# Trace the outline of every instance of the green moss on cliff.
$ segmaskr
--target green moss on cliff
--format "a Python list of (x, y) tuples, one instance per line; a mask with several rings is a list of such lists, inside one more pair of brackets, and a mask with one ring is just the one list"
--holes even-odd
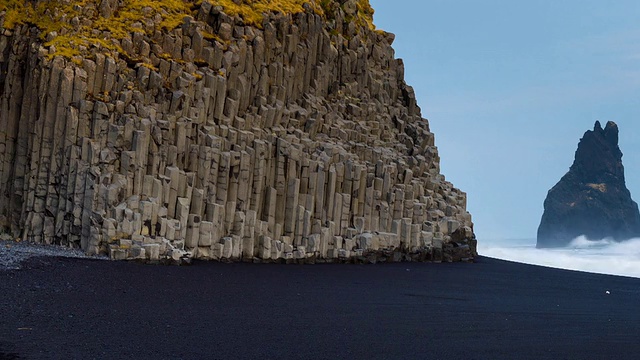
[(358, 0), (357, 7), (358, 11), (356, 17), (358, 22), (362, 25), (367, 25), (371, 30), (375, 29), (375, 26), (373, 22), (374, 9), (370, 6), (369, 0)]
[[(260, 27), (265, 13), (271, 12), (292, 13), (299, 13), (305, 11), (303, 6), (306, 2), (314, 12), (323, 15), (331, 13), (331, 8), (337, 2), (334, 0), (243, 0), (239, 1), (229, 0), (212, 0), (211, 4), (222, 6), (227, 14), (241, 16), (246, 23)], [(353, 19), (360, 25), (375, 29), (373, 22), (373, 15), (374, 11), (368, 0), (356, 0), (357, 12)]]
[(239, 1), (238, 4), (232, 0), (212, 0), (211, 4), (222, 6), (226, 14), (233, 15), (237, 15), (243, 18), (244, 22), (252, 25), (261, 27), (264, 13), (275, 11), (285, 13), (299, 13), (304, 11), (303, 4), (308, 2), (314, 11), (321, 13), (324, 11), (318, 2), (306, 0), (259, 0)]
[(25, 13), (27, 10), (24, 1), (18, 0), (8, 0), (0, 4), (0, 12), (5, 12), (3, 27), (11, 29), (18, 23), (22, 22), (23, 19), (26, 18)]
[[(51, 56), (60, 55), (70, 58), (83, 54), (83, 48), (96, 47), (103, 51), (123, 52), (118, 42), (135, 32), (147, 33), (150, 37), (156, 30), (172, 30), (181, 24), (185, 16), (193, 15), (195, 10), (202, 4), (203, 0), (119, 0), (119, 6), (108, 16), (102, 16), (100, 10), (101, 0), (56, 0), (32, 2), (28, 0), (5, 0), (0, 3), (0, 13), (4, 12), (3, 28), (12, 29), (19, 24), (31, 24), (41, 29), (41, 37), (47, 47), (52, 47)], [(334, 0), (209, 0), (212, 5), (221, 6), (227, 14), (241, 17), (245, 23), (260, 27), (265, 14), (270, 12), (297, 13), (305, 11), (303, 4), (308, 3), (312, 11), (322, 15), (333, 13), (332, 7), (338, 5)], [(347, 17), (345, 21), (354, 21), (360, 26), (365, 26), (374, 29), (373, 20), (373, 11), (368, 0), (357, 0), (357, 14)]]
[[(101, 16), (99, 11), (100, 1), (92, 0), (70, 1), (61, 0), (57, 1), (45, 1), (34, 4), (23, 0), (10, 0), (0, 5), (0, 11), (5, 11), (5, 18), (3, 27), (11, 29), (20, 24), (31, 24), (41, 29), (41, 39), (46, 40), (45, 46), (54, 46), (55, 50), (52, 55), (61, 55), (67, 57), (72, 57), (81, 53), (81, 47), (97, 47), (109, 51), (122, 51), (117, 41), (112, 41), (108, 39), (121, 40), (134, 32), (147, 32), (151, 36), (153, 31), (158, 28), (168, 30), (175, 28), (182, 23), (184, 16), (191, 14), (191, 7), (201, 1), (163, 0), (131, 0), (121, 2), (121, 6), (108, 17)], [(152, 20), (154, 26), (150, 29), (144, 30), (142, 25)]]

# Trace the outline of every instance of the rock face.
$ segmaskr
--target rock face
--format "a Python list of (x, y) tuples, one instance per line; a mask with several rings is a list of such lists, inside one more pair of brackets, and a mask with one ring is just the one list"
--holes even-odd
[(592, 130), (585, 133), (578, 146), (574, 162), (569, 171), (549, 192), (544, 204), (544, 213), (538, 230), (537, 247), (555, 247), (564, 246), (577, 237), (583, 235), (590, 239), (601, 239), (609, 237), (619, 241), (640, 236), (640, 215), (637, 204), (631, 199), (630, 193), (625, 184), (624, 169), (622, 162), (622, 153), (618, 146), (618, 126), (610, 120), (603, 129), (598, 121)]
[[(267, 12), (261, 26), (246, 23), (240, 15), (228, 16), (223, 7), (195, 1), (189, 15), (174, 28), (166, 29), (159, 14), (139, 23), (128, 33), (91, 30), (106, 41), (79, 47), (81, 55), (67, 55), (53, 45), (78, 40), (71, 37), (75, 30), (95, 27), (101, 17), (114, 17), (126, 1), (85, 2), (66, 7), (81, 14), (71, 20), (72, 27), (47, 34), (43, 44), (39, 28), (14, 21), (12, 28), (0, 28), (0, 210), (6, 231), (29, 241), (79, 247), (91, 254), (108, 253), (113, 259), (217, 259), (260, 261), (331, 261), (466, 260), (477, 254), (470, 213), (466, 212), (466, 194), (452, 186), (440, 173), (438, 152), (427, 120), (422, 118), (411, 87), (405, 84), (403, 62), (395, 59), (391, 44), (395, 36), (353, 21), (364, 1), (323, 1), (326, 11), (322, 15), (307, 5), (301, 13)], [(60, 13), (47, 10), (44, 17)]]

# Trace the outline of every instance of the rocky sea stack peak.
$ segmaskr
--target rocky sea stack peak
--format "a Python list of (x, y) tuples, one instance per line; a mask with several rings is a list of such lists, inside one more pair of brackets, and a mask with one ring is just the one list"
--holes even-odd
[(0, 2), (0, 226), (16, 239), (80, 248), (90, 254), (108, 254), (111, 258), (182, 262), (192, 258), (260, 262), (470, 261), (477, 253), (471, 216), (466, 209), (466, 194), (447, 182), (440, 172), (440, 158), (428, 121), (422, 117), (412, 88), (405, 83), (403, 61), (394, 58), (393, 35), (374, 28), (372, 8), (367, 0), (284, 0), (262, 1), (218, 0), (90, 0), (82, 1), (8, 0)]
[(624, 184), (624, 169), (622, 165), (622, 153), (618, 145), (618, 135), (619, 131), (616, 122), (608, 121), (604, 129), (602, 127), (599, 121), (596, 121), (593, 131), (587, 131), (584, 135), (576, 151), (574, 163), (570, 170), (578, 173), (584, 179), (592, 183), (609, 182), (616, 182)]
[(622, 153), (618, 145), (619, 130), (616, 123), (609, 121), (603, 129), (600, 122), (596, 121), (593, 130), (586, 132), (579, 143), (574, 162), (569, 171), (549, 192), (544, 203), (544, 213), (538, 230), (537, 247), (555, 247), (568, 245), (575, 237), (583, 235), (592, 240), (611, 238), (620, 241), (640, 236), (640, 215), (637, 204), (633, 201), (625, 183), (624, 168), (622, 162)]

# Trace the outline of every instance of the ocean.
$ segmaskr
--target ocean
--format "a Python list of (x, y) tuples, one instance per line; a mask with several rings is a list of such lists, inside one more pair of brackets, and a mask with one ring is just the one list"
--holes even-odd
[(478, 251), (480, 255), (495, 258), (523, 263), (564, 269), (640, 278), (640, 238), (621, 242), (616, 242), (610, 239), (596, 240), (590, 240), (583, 237), (577, 237), (567, 247), (550, 249), (535, 249), (536, 239), (479, 240), (478, 245)]

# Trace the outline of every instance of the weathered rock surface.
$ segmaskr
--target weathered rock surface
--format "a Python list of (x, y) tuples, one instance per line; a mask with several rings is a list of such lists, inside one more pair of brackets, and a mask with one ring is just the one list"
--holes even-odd
[(596, 122), (593, 130), (587, 131), (579, 143), (574, 162), (569, 171), (549, 192), (544, 203), (544, 213), (538, 230), (537, 247), (556, 247), (565, 246), (577, 237), (583, 235), (590, 239), (612, 238), (618, 241), (640, 236), (640, 215), (637, 204), (631, 199), (630, 191), (626, 188), (621, 152), (618, 146), (618, 126), (613, 122), (609, 121), (604, 129)]
[[(226, 15), (221, 8), (205, 2), (176, 29), (152, 31), (153, 36), (135, 30), (119, 43), (124, 53), (104, 52), (99, 46), (82, 49), (91, 55), (69, 60), (42, 44), (37, 29), (22, 25), (0, 31), (0, 210), (6, 230), (29, 241), (78, 247), (91, 254), (108, 253), (113, 259), (220, 259), (258, 261), (321, 261), (466, 260), (477, 254), (470, 213), (466, 212), (466, 194), (452, 186), (440, 173), (438, 152), (427, 120), (422, 118), (411, 87), (405, 84), (403, 62), (394, 58), (393, 35), (347, 22), (344, 7), (355, 2), (342, 0), (334, 5), (331, 22), (310, 10), (299, 14), (268, 13), (261, 28), (244, 24), (241, 18)], [(118, 2), (110, 1), (98, 10), (105, 17), (117, 12)]]

